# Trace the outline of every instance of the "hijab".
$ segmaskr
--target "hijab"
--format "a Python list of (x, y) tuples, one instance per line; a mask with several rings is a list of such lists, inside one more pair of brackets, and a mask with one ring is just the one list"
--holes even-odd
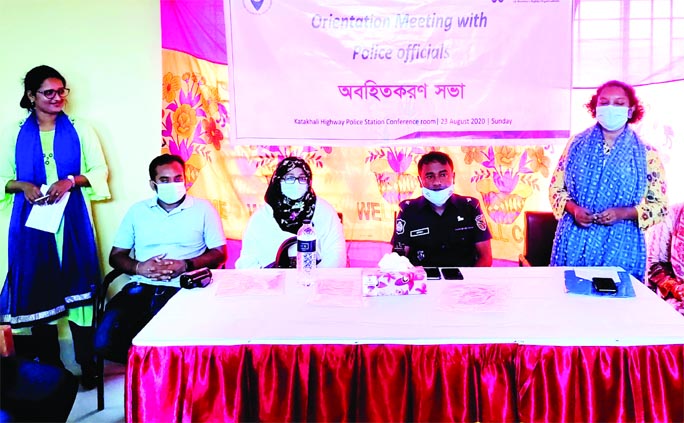
[[(295, 234), (302, 225), (305, 220), (312, 220), (314, 213), (316, 200), (316, 196), (311, 186), (312, 180), (312, 171), (308, 164), (300, 158), (294, 157), (287, 157), (278, 164), (272, 176), (265, 194), (264, 201), (272, 207), (274, 218), (283, 231)], [(293, 200), (283, 195), (280, 186), (281, 181), (285, 174), (296, 168), (301, 168), (308, 180), (308, 189), (302, 197), (296, 200)]]

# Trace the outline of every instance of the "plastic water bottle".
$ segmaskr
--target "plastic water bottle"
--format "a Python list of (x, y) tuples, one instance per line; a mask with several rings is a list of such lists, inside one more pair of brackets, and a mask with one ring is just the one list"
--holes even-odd
[(304, 220), (302, 227), (297, 231), (297, 269), (301, 283), (305, 286), (310, 286), (314, 280), (314, 275), (316, 267), (316, 234), (310, 220)]

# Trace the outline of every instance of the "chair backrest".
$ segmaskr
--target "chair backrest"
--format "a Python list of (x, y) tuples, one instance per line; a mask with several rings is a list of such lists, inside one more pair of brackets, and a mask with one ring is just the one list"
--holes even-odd
[(296, 236), (292, 236), (281, 243), (276, 254), (276, 258), (274, 264), (274, 268), (296, 268), (296, 258), (289, 257), (289, 251), (290, 247), (296, 244), (297, 240)]
[(558, 222), (552, 212), (525, 211), (524, 250), (524, 256), (531, 266), (548, 266), (550, 262), (550, 258), (557, 225)]

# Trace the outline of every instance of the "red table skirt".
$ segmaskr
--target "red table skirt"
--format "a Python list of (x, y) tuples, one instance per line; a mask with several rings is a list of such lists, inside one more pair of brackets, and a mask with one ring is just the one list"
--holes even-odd
[(481, 345), (265, 345), (161, 347), (134, 347), (130, 350), (126, 381), (126, 418), (128, 422), (159, 421), (383, 421), (545, 421), (562, 422), (645, 421), (684, 422), (684, 345), (621, 347), (560, 347), (507, 344)]

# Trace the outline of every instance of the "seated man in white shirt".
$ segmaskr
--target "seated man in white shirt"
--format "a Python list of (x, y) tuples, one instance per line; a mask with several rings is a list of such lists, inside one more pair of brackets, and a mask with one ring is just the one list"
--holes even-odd
[(187, 195), (185, 190), (184, 161), (179, 156), (164, 154), (154, 159), (149, 165), (150, 185), (157, 197), (134, 204), (125, 215), (114, 241), (109, 260), (110, 265), (130, 276), (130, 282), (117, 294), (109, 302), (95, 337), (95, 350), (109, 360), (126, 363), (127, 353), (133, 338), (152, 318), (180, 288), (179, 277), (184, 272), (203, 267), (216, 268), (226, 260), (226, 242), (219, 215), (208, 201)]

